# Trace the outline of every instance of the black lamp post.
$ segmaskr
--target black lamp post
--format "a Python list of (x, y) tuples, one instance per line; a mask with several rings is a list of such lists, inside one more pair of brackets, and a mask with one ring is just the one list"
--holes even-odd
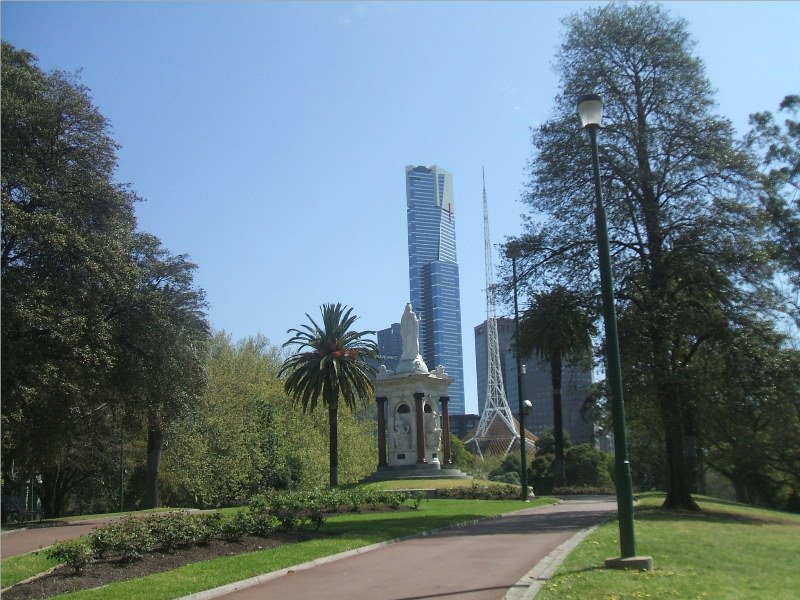
[(507, 249), (507, 255), (512, 259), (512, 272), (515, 322), (515, 351), (517, 374), (519, 415), (521, 472), (522, 500), (527, 502), (528, 498), (527, 463), (525, 424), (525, 416), (530, 405), (525, 398), (525, 388), (524, 373), (519, 350), (519, 322), (518, 299), (518, 286), (516, 264), (518, 253), (517, 248), (512, 246)]
[(595, 213), (607, 352), (607, 379), (610, 387), (614, 435), (616, 484), (621, 554), (621, 559), (608, 559), (606, 566), (652, 569), (652, 557), (636, 557), (633, 511), (632, 479), (627, 447), (621, 370), (616, 315), (614, 301), (610, 251), (605, 210), (602, 200), (597, 137), (597, 132), (601, 124), (603, 103), (599, 94), (582, 95), (578, 100), (578, 111), (583, 127), (588, 131), (591, 144), (596, 204)]

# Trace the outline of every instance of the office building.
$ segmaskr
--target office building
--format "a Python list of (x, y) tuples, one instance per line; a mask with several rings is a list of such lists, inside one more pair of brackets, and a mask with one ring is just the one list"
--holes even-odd
[(465, 414), (459, 280), (459, 272), (456, 258), (455, 217), (452, 174), (436, 166), (406, 166), (407, 213), (409, 257), (410, 298), (414, 311), (420, 319), (420, 353), (430, 369), (443, 364), (447, 373), (454, 381), (449, 390), (451, 414)]
[[(573, 444), (594, 442), (594, 425), (590, 416), (584, 417), (581, 410), (585, 400), (590, 394), (592, 382), (591, 366), (564, 362), (562, 368), (562, 405), (564, 430), (568, 433)], [(532, 356), (525, 364), (525, 387), (527, 399), (533, 403), (531, 413), (526, 420), (526, 428), (539, 436), (545, 430), (553, 427), (553, 409), (551, 375), (549, 361), (542, 361)], [(513, 414), (518, 417), (518, 384), (516, 368), (516, 358), (512, 348), (514, 332), (514, 319), (497, 317), (497, 326), (502, 376), (507, 399)], [(482, 413), (486, 401), (488, 369), (487, 356), (486, 322), (475, 327), (476, 366), (479, 413)]]

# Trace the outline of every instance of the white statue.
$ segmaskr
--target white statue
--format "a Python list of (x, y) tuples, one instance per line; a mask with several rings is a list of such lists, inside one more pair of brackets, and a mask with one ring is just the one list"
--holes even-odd
[(413, 311), (411, 303), (407, 303), (406, 307), (401, 319), (402, 355), (400, 360), (415, 360), (419, 355), (419, 319)]
[(441, 443), (442, 429), (441, 429), (439, 416), (437, 411), (434, 410), (430, 413), (425, 413), (425, 425), (426, 443), (427, 447), (434, 449), (438, 449)]

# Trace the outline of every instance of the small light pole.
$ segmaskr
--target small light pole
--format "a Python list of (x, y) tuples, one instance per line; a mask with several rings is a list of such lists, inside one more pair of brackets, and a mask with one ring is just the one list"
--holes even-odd
[(525, 426), (526, 404), (525, 395), (524, 367), (522, 364), (519, 349), (519, 321), (518, 298), (518, 286), (516, 264), (516, 260), (518, 256), (518, 248), (515, 246), (509, 246), (507, 250), (507, 255), (512, 259), (512, 271), (515, 323), (515, 352), (517, 373), (520, 441), (521, 475), (520, 477), (522, 489), (522, 501), (528, 501), (527, 460)]
[(588, 132), (591, 145), (596, 204), (595, 214), (607, 352), (607, 376), (611, 393), (612, 415), (614, 434), (616, 487), (620, 538), (621, 558), (606, 560), (606, 566), (616, 568), (653, 569), (652, 557), (636, 557), (633, 509), (632, 478), (627, 446), (620, 358), (609, 244), (605, 209), (602, 200), (597, 137), (597, 132), (601, 125), (603, 106), (602, 98), (597, 94), (582, 95), (578, 100), (578, 112), (583, 126)]

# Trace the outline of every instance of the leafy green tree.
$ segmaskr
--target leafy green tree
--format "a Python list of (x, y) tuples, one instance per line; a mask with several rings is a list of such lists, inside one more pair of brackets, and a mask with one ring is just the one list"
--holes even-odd
[(557, 486), (563, 485), (565, 476), (564, 457), (562, 391), (562, 370), (564, 362), (590, 361), (592, 345), (591, 336), (595, 330), (592, 322), (586, 311), (581, 308), (580, 298), (560, 285), (550, 291), (536, 294), (529, 309), (525, 311), (521, 320), (519, 347), (523, 357), (534, 353), (541, 359), (549, 361), (550, 365), (554, 420), (555, 442), (555, 480)]
[(571, 485), (577, 486), (600, 487), (611, 487), (613, 483), (612, 475), (613, 467), (613, 455), (602, 451), (589, 444), (579, 444), (569, 448), (566, 453), (566, 461), (567, 479)]
[(205, 385), (205, 355), (209, 330), (205, 315), (204, 292), (193, 285), (193, 272), (196, 267), (185, 255), (174, 255), (162, 247), (157, 237), (146, 234), (136, 234), (134, 241), (134, 256), (137, 267), (137, 278), (127, 296), (115, 312), (121, 358), (113, 372), (120, 387), (124, 386), (123, 399), (128, 415), (141, 415), (141, 424), (147, 435), (147, 475), (142, 503), (143, 508), (160, 507), (159, 476), (164, 437), (168, 424), (195, 402)]
[(782, 126), (777, 121), (776, 116), (769, 112), (756, 113), (750, 116), (751, 130), (746, 140), (749, 147), (756, 151), (761, 163), (761, 201), (769, 216), (771, 227), (771, 252), (780, 263), (794, 291), (794, 297), (788, 298), (793, 306), (796, 323), (800, 326), (800, 302), (797, 297), (800, 292), (800, 124), (797, 119), (800, 108), (800, 95), (787, 95), (780, 104), (778, 111), (786, 116)]
[(306, 313), (311, 325), (302, 325), (302, 329), (291, 329), (286, 332), (294, 334), (283, 346), (295, 346), (299, 352), (286, 359), (280, 373), (286, 375), (284, 390), (302, 405), (304, 412), (313, 412), (320, 400), (327, 407), (330, 432), (329, 459), (331, 488), (339, 485), (338, 437), (338, 411), (340, 398), (348, 408), (355, 411), (358, 400), (365, 404), (375, 393), (370, 378), (377, 371), (367, 360), (377, 358), (378, 352), (377, 343), (364, 337), (375, 332), (352, 331), (351, 327), (357, 319), (350, 308), (338, 304), (323, 304), (321, 308), (322, 322), (321, 327)]
[(112, 314), (126, 279), (136, 270), (128, 249), (134, 226), (133, 204), (137, 197), (126, 187), (112, 181), (117, 158), (108, 123), (92, 104), (87, 88), (62, 71), (44, 72), (37, 66), (34, 55), (2, 43), (2, 295), (3, 483), (11, 487), (34, 474), (43, 474), (44, 509), (47, 516), (61, 514), (66, 496), (90, 476), (101, 462), (114, 400), (108, 392), (108, 376), (116, 358)]
[(530, 165), (531, 181), (526, 198), (537, 218), (526, 221), (527, 231), (518, 242), (523, 252), (520, 267), (530, 286), (557, 283), (583, 294), (599, 290), (593, 219), (594, 201), (590, 148), (576, 116), (576, 99), (584, 93), (600, 93), (605, 103), (600, 160), (616, 284), (626, 403), (653, 405), (663, 433), (667, 483), (665, 506), (695, 509), (686, 462), (685, 437), (694, 436), (694, 407), (687, 392), (688, 370), (699, 348), (720, 332), (732, 317), (727, 311), (768, 310), (768, 296), (757, 294), (771, 284), (771, 264), (761, 245), (762, 211), (751, 201), (757, 184), (751, 156), (736, 143), (730, 122), (714, 114), (712, 90), (684, 20), (673, 18), (660, 4), (613, 4), (584, 11), (566, 19), (567, 32), (556, 59), (561, 91), (555, 102), (554, 117), (533, 130), (535, 156)]
[(737, 500), (786, 508), (792, 497), (800, 497), (800, 352), (784, 346), (786, 337), (766, 322), (753, 321), (745, 327), (732, 328), (725, 338), (706, 348), (698, 360), (702, 377), (698, 376), (695, 389), (707, 399), (699, 418), (705, 422), (703, 442), (706, 464), (727, 478), (735, 488)]

